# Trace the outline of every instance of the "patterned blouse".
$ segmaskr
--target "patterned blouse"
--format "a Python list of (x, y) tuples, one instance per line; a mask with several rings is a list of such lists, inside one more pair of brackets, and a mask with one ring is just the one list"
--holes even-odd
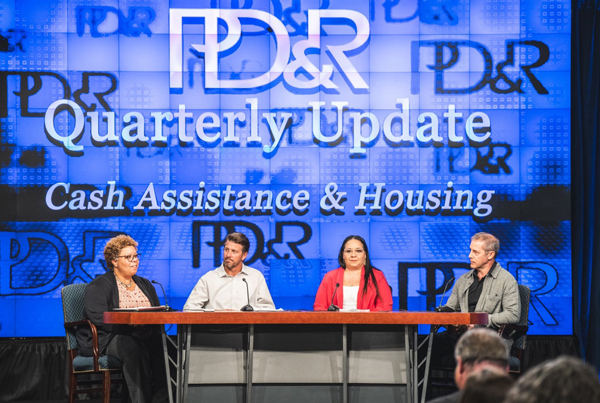
[(136, 285), (135, 290), (125, 287), (117, 278), (117, 282), (119, 294), (119, 308), (124, 308), (151, 307), (152, 305), (147, 296), (141, 291), (140, 287)]

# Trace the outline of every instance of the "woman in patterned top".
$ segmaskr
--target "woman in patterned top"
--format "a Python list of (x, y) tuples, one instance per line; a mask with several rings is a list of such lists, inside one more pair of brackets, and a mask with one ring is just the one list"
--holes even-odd
[[(160, 326), (139, 326), (104, 324), (103, 313), (118, 308), (129, 308), (158, 306), (160, 303), (154, 287), (148, 279), (136, 275), (139, 266), (140, 256), (137, 250), (138, 243), (127, 235), (119, 235), (108, 242), (104, 250), (104, 255), (109, 271), (93, 280), (86, 288), (84, 301), (85, 315), (97, 327), (99, 353), (116, 357), (123, 362), (123, 371), (132, 403), (168, 402), (166, 374)], [(92, 356), (92, 339), (89, 328), (78, 330), (77, 336), (80, 353), (85, 356)]]

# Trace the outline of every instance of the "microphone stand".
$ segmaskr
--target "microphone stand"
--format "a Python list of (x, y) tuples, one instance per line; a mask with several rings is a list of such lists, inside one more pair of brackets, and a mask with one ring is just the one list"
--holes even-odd
[(444, 287), (442, 294), (442, 298), (440, 299), (440, 303), (438, 307), (433, 311), (437, 312), (453, 312), (454, 310), (450, 308), (442, 308), (443, 304), (442, 303), (446, 292), (450, 284), (454, 281), (455, 277), (453, 276), (452, 278), (447, 281)]
[(336, 283), (335, 289), (332, 298), (331, 303), (327, 310), (330, 311), (339, 311), (340, 308), (333, 303), (335, 299), (336, 292), (340, 285), (339, 283)]
[[(454, 276), (449, 280), (447, 281), (443, 290), (442, 295), (439, 306), (435, 308), (434, 312), (454, 312), (454, 309), (453, 309), (449, 307), (444, 307), (442, 303), (446, 292), (450, 284), (454, 281), (455, 277)], [(443, 325), (437, 325), (434, 330), (433, 332), (436, 334)]]
[(243, 311), (254, 311), (254, 308), (250, 305), (249, 294), (249, 286), (245, 278), (242, 278), (242, 281), (246, 284), (247, 294), (247, 300), (248, 304), (244, 306), (239, 310)]
[(165, 299), (165, 311), (167, 311), (168, 312), (174, 310), (169, 306), (166, 294), (162, 285), (162, 284), (155, 280), (151, 280), (152, 283), (154, 284), (158, 284), (160, 287), (162, 291), (164, 299)]

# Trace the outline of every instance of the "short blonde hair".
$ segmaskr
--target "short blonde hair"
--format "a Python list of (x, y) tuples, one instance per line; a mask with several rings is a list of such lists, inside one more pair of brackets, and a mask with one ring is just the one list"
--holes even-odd
[(494, 235), (484, 232), (479, 232), (472, 236), (471, 241), (483, 242), (484, 246), (484, 251), (492, 251), (495, 253), (494, 258), (496, 258), (498, 254), (500, 246), (500, 242)]
[(137, 249), (138, 243), (132, 238), (128, 235), (118, 235), (107, 242), (107, 243), (104, 249), (104, 257), (107, 265), (110, 270), (114, 272), (113, 260), (116, 260), (119, 255), (124, 248), (129, 246), (133, 246)]

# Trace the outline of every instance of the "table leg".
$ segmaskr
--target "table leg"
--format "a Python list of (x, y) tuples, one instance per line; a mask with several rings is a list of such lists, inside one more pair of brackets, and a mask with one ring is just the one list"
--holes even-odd
[(349, 356), (348, 349), (347, 328), (347, 324), (342, 324), (343, 330), (342, 337), (343, 343), (342, 368), (342, 375), (343, 379), (342, 392), (343, 396), (342, 403), (348, 403), (348, 394), (349, 372)]
[(248, 327), (248, 349), (246, 359), (246, 403), (252, 403), (252, 387), (253, 365), (254, 337), (254, 325), (250, 324)]
[[(171, 360), (168, 353), (168, 343), (171, 342), (176, 348), (176, 344), (172, 343), (169, 337), (164, 330), (164, 325), (162, 328), (162, 338), (164, 358), (167, 386), (167, 391), (169, 398), (169, 403), (173, 403), (172, 387), (173, 379), (171, 376), (170, 365)], [(175, 378), (176, 382), (177, 375), (176, 373)]]
[[(172, 386), (174, 383), (175, 389), (175, 403), (182, 403), (185, 401), (184, 396), (184, 389), (187, 384), (184, 380), (185, 366), (189, 357), (189, 348), (185, 348), (186, 339), (188, 341), (187, 334), (189, 325), (181, 324), (177, 328), (177, 334), (174, 339), (172, 337), (165, 335), (166, 341), (172, 344), (175, 350), (175, 359), (172, 359), (168, 354), (167, 347), (165, 344), (165, 354), (167, 362), (167, 367), (169, 382), (169, 389), (170, 403), (173, 403), (172, 394)], [(170, 364), (175, 368), (175, 376), (171, 377)]]
[(406, 376), (407, 384), (406, 382), (407, 398), (407, 403), (412, 403), (412, 395), (413, 383), (412, 370), (413, 364), (412, 366), (413, 359), (411, 353), (412, 353), (411, 342), (412, 326), (408, 325), (405, 325), (405, 345), (406, 367)]
[(181, 332), (178, 331), (179, 338), (178, 353), (179, 373), (178, 371), (178, 398), (177, 403), (185, 403), (187, 400), (187, 395), (189, 372), (190, 345), (191, 339), (191, 325), (177, 325), (181, 327)]
[(433, 340), (434, 326), (430, 326), (430, 332), (427, 338), (428, 345), (427, 350), (425, 361), (425, 371), (423, 384), (422, 389), (421, 403), (425, 403), (428, 381), (429, 378), (430, 362), (432, 347)]
[(412, 334), (413, 344), (412, 342), (413, 350), (413, 365), (412, 369), (413, 377), (412, 389), (413, 395), (412, 402), (418, 403), (419, 399), (418, 400), (419, 395), (419, 372), (420, 364), (418, 358), (419, 345), (418, 342), (418, 326), (414, 325), (412, 328)]
[[(406, 326), (406, 334), (405, 338), (407, 345), (407, 370), (408, 402), (415, 403), (419, 402), (419, 393), (421, 393), (421, 403), (425, 403), (429, 375), (430, 361), (433, 338), (433, 328), (432, 326), (429, 334), (420, 345), (418, 342), (418, 325)], [(419, 352), (425, 343), (427, 343), (427, 348), (425, 358), (419, 362)], [(424, 365), (424, 370), (422, 380), (419, 375), (419, 371)]]

